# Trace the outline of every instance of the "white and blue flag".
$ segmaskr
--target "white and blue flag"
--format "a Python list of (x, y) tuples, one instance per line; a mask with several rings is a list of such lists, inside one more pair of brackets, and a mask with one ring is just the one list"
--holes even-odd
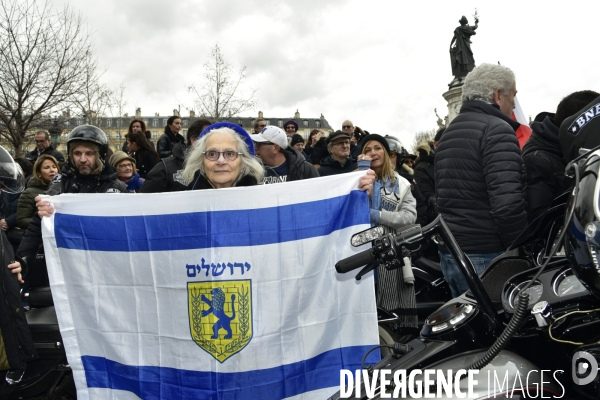
[[(49, 197), (56, 211), (51, 218), (43, 218), (43, 235), (52, 292), (68, 360), (74, 374), (79, 399), (113, 398), (126, 399), (241, 399), (326, 398), (340, 389), (340, 369), (360, 370), (362, 357), (369, 348), (378, 344), (377, 318), (372, 273), (356, 283), (353, 274), (341, 275), (335, 272), (334, 263), (359, 251), (350, 247), (350, 236), (369, 227), (369, 207), (367, 195), (356, 188), (363, 171), (324, 178), (266, 186), (158, 194), (65, 194)], [(369, 364), (378, 360), (377, 350), (366, 359)]]

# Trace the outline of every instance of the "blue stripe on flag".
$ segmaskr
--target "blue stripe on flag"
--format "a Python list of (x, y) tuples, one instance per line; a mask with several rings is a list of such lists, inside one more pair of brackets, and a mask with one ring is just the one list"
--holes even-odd
[(246, 210), (235, 210), (159, 215), (102, 217), (65, 214), (57, 213), (55, 217), (55, 233), (57, 246), (61, 248), (99, 251), (124, 252), (177, 250), (225, 247), (252, 246), (286, 242), (327, 235), (335, 231), (359, 224), (366, 224), (370, 222), (368, 199), (364, 192), (353, 190), (347, 195), (317, 201), (274, 207)]
[[(163, 367), (135, 366), (127, 366), (102, 357), (82, 356), (88, 388), (105, 388), (128, 391), (133, 393), (142, 399), (193, 399), (281, 399), (324, 388), (333, 387), (332, 394), (340, 387), (340, 369), (348, 369), (354, 371), (361, 368), (360, 361), (364, 354), (373, 346), (355, 346), (330, 350), (311, 359), (283, 366), (260, 370), (234, 373), (223, 373), (183, 370)], [(372, 351), (367, 358), (366, 363), (373, 364), (379, 361), (379, 351)]]

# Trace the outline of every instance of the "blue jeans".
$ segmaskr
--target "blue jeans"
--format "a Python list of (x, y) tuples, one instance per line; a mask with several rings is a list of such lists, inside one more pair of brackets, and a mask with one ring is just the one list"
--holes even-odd
[[(456, 297), (470, 289), (467, 282), (457, 265), (452, 255), (448, 253), (444, 253), (440, 251), (440, 266), (444, 276), (450, 287), (453, 297)], [(478, 275), (480, 275), (490, 263), (494, 259), (504, 253), (500, 252), (499, 253), (479, 254), (467, 254), (467, 255), (473, 264)]]

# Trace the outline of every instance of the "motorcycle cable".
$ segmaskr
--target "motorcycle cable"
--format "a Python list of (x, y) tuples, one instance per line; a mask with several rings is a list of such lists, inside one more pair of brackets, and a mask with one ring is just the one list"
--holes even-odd
[(596, 309), (588, 310), (582, 310), (572, 311), (565, 314), (557, 318), (549, 325), (548, 330), (549, 337), (556, 342), (570, 344), (578, 346), (585, 346), (593, 344), (597, 344), (600, 342), (595, 342), (586, 344), (582, 342), (577, 342), (562, 340), (555, 338), (552, 334), (552, 329), (554, 325), (561, 320), (571, 315), (576, 314), (587, 314), (600, 311), (600, 307)]
[(558, 239), (555, 242), (548, 257), (540, 268), (537, 273), (520, 292), (516, 309), (509, 323), (495, 343), (491, 346), (481, 358), (474, 362), (465, 369), (470, 370), (481, 370), (491, 362), (508, 343), (521, 325), (528, 311), (529, 298), (529, 294), (525, 293), (532, 283), (536, 281), (549, 263), (553, 255), (557, 252), (558, 248), (562, 243), (566, 230), (567, 225), (573, 216), (576, 202), (579, 192), (579, 167), (576, 162), (593, 151), (600, 149), (600, 145), (569, 163), (566, 170), (574, 169), (575, 183), (573, 194), (573, 199), (570, 210), (565, 215), (564, 224)]
[(373, 366), (370, 365), (366, 366), (365, 363), (367, 356), (373, 351), (377, 349), (384, 348), (388, 348), (392, 350), (392, 358), (398, 359), (402, 356), (412, 351), (412, 346), (405, 344), (396, 342), (391, 345), (378, 345), (373, 347), (366, 352), (361, 362), (361, 368), (369, 371), (369, 375), (373, 370)]

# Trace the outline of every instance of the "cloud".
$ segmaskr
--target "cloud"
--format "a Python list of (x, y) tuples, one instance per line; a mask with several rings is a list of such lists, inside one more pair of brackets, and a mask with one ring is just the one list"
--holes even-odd
[(258, 88), (257, 108), (246, 113), (252, 117), (260, 110), (271, 116), (291, 116), (297, 108), (303, 116), (318, 117), (322, 112), (336, 130), (346, 117), (373, 132), (398, 134), (407, 145), (415, 132), (436, 128), (435, 107), (443, 118), (447, 105), (442, 97), (452, 79), (448, 52), (451, 38), (461, 16), (466, 15), (473, 24), (472, 13), (478, 8), (480, 24), (472, 44), (476, 63), (500, 61), (515, 71), (520, 102), (527, 116), (551, 109), (567, 94), (581, 89), (599, 89), (595, 69), (600, 57), (593, 47), (598, 4), (574, 2), (558, 4), (540, 15), (537, 4), (512, 1), (484, 3), (469, 0), (462, 2), (395, 2), (379, 0), (289, 1), (262, 0), (234, 1), (185, 0), (175, 3), (156, 0), (102, 1), (80, 0), (72, 5), (79, 9), (91, 26), (100, 64), (109, 67), (103, 79), (114, 88), (124, 81), (130, 106), (164, 114), (181, 105), (190, 107), (193, 100), (186, 87), (201, 81), (202, 66), (217, 42), (233, 67), (248, 66), (248, 86)]

